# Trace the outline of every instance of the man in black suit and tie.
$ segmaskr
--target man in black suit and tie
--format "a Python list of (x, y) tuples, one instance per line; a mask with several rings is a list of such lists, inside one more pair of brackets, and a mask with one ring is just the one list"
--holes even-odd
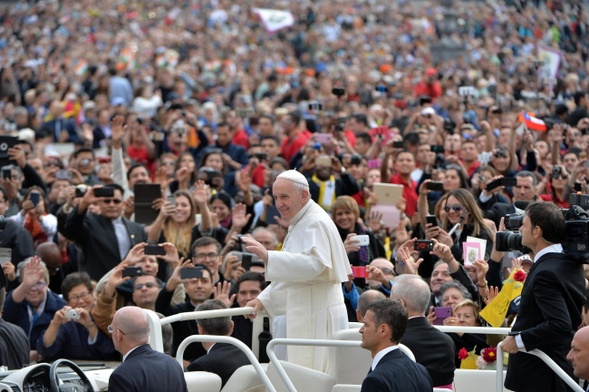
[[(227, 343), (202, 342), (202, 346), (207, 350), (207, 354), (197, 359), (188, 366), (188, 371), (205, 371), (214, 373), (220, 376), (222, 380), (222, 386), (224, 386), (232, 375), (239, 367), (251, 364), (245, 353), (235, 346)], [(208, 319), (198, 319), (198, 333), (201, 335), (209, 335), (230, 336), (233, 330), (234, 324), (230, 317), (220, 317)], [(228, 306), (222, 301), (213, 299), (205, 301), (202, 305), (198, 307), (198, 311), (214, 310), (219, 309), (228, 309)]]
[[(135, 245), (146, 240), (146, 236), (143, 226), (128, 220), (123, 216), (125, 205), (123, 198), (123, 188), (117, 184), (112, 184), (103, 187), (97, 186), (88, 189), (77, 206), (72, 209), (64, 220), (63, 214), (58, 214), (58, 227), (61, 234), (77, 243), (81, 248), (84, 254), (85, 264), (82, 269), (86, 271), (92, 279), (98, 281), (121, 261), (125, 258), (129, 250)], [(113, 196), (103, 197), (96, 197), (95, 192), (99, 189), (113, 189)], [(101, 211), (100, 215), (86, 212), (88, 208), (92, 203), (97, 203)]]
[(398, 349), (398, 344), (406, 331), (408, 319), (407, 313), (400, 302), (387, 299), (380, 299), (369, 304), (363, 321), (364, 325), (359, 329), (362, 336), (361, 346), (371, 352), (373, 359), (370, 371), (362, 383), (361, 392), (431, 392), (433, 388), (432, 380), (427, 371), (423, 366), (413, 361)]
[(114, 346), (123, 356), (123, 362), (112, 373), (109, 380), (108, 392), (134, 392), (187, 391), (187, 386), (181, 366), (169, 356), (152, 349), (148, 343), (150, 329), (147, 315), (141, 308), (128, 306), (120, 309), (115, 313), (112, 323), (108, 328), (111, 334)]
[(531, 249), (534, 256), (534, 263), (527, 276), (521, 295), (518, 316), (510, 334), (502, 343), (503, 350), (511, 354), (504, 387), (517, 392), (532, 391), (568, 391), (572, 390), (536, 356), (518, 352), (541, 349), (572, 377), (573, 373), (572, 366), (566, 359), (574, 333), (581, 322), (581, 308), (585, 301), (585, 281), (582, 264), (572, 259), (564, 253), (560, 243), (564, 240), (565, 226), (564, 217), (555, 204), (546, 202), (537, 202), (529, 205), (526, 210), (521, 228), (522, 244)]
[(418, 275), (404, 274), (397, 277), (391, 292), (391, 299), (399, 301), (404, 305), (409, 317), (407, 330), (400, 342), (408, 347), (413, 353), (417, 362), (425, 367), (430, 375), (434, 386), (452, 389), (455, 367), (455, 345), (452, 339), (446, 334), (433, 327), (426, 318), (426, 313), (430, 299), (430, 290), (428, 284)]
[[(589, 380), (589, 326), (585, 326), (576, 332), (572, 341), (570, 350), (567, 356), (567, 360), (571, 362), (575, 376), (583, 380)], [(584, 385), (586, 389), (587, 381), (586, 381)]]

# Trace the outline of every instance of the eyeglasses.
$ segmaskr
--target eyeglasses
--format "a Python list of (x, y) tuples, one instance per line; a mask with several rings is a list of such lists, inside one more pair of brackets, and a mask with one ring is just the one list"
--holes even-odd
[(219, 256), (220, 255), (214, 252), (210, 252), (212, 253), (201, 253), (194, 255), (194, 257), (193, 258), (198, 261), (202, 261), (207, 260), (205, 259), (213, 260)]
[(122, 200), (118, 199), (104, 199), (101, 201), (105, 204), (109, 204), (113, 203), (117, 205), (122, 203)]
[(32, 287), (33, 289), (40, 290), (47, 286), (47, 283), (43, 281), (39, 281), (34, 285)]
[(171, 161), (166, 161), (168, 162), (162, 162), (161, 161), (160, 166), (175, 166), (176, 163)]
[(394, 271), (388, 268), (381, 268), (381, 271), (386, 275), (395, 275)]
[(448, 205), (444, 207), (444, 210), (448, 213), (452, 210), (455, 212), (461, 212), (463, 209), (463, 207), (459, 205), (454, 205), (448, 206)]
[[(111, 325), (110, 324), (107, 328), (108, 332), (111, 334), (113, 333), (115, 328)], [(126, 334), (121, 330), (118, 328), (115, 329), (119, 331), (124, 335)]]
[(153, 288), (158, 286), (158, 284), (154, 282), (148, 282), (146, 283), (142, 283), (135, 285), (135, 290), (142, 290), (144, 286), (145, 287), (149, 289)]
[(76, 302), (80, 300), (80, 299), (85, 300), (90, 296), (90, 292), (84, 292), (82, 293), (78, 294), (80, 295), (69, 296), (69, 301)]

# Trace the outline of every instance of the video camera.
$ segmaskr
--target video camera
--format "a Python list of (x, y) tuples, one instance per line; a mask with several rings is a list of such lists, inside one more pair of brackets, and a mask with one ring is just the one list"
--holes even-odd
[[(589, 210), (589, 195), (575, 193), (570, 196), (570, 209), (561, 209), (565, 222), (565, 234), (562, 246), (565, 254), (575, 259), (583, 262), (589, 264), (589, 213), (585, 210)], [(519, 230), (523, 222), (523, 215), (519, 214), (509, 214), (504, 217), (504, 223), (507, 230), (496, 233), (496, 237), (495, 246), (497, 251), (509, 251), (516, 250), (529, 254), (531, 250), (522, 245), (522, 236)]]

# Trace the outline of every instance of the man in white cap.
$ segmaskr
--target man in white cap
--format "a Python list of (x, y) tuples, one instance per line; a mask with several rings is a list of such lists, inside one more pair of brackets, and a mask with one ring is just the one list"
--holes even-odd
[[(280, 174), (273, 185), (273, 194), (277, 208), (282, 218), (289, 221), (288, 232), (283, 242), (282, 251), (269, 251), (261, 244), (250, 237), (242, 237), (248, 251), (254, 253), (263, 260), (266, 266), (266, 279), (272, 282), (257, 298), (246, 305), (254, 307), (254, 314), (263, 308), (274, 318), (274, 337), (329, 339), (338, 330), (348, 328), (347, 314), (342, 291), (341, 283), (348, 280), (348, 275), (352, 274), (348, 258), (335, 224), (326, 212), (310, 198), (308, 181), (302, 174), (292, 169)], [(328, 364), (328, 348), (288, 346), (288, 361), (297, 364), (325, 372)]]

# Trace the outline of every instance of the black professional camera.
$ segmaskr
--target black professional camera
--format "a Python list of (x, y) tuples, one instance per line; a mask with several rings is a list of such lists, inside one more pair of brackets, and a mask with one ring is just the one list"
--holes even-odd
[(522, 226), (523, 222), (523, 218), (524, 216), (520, 214), (515, 213), (513, 214), (509, 214), (505, 215), (504, 219), (504, 223), (506, 230), (513, 231), (518, 231), (521, 226)]
[(564, 252), (571, 257), (589, 264), (589, 215), (586, 211), (589, 207), (589, 195), (581, 194), (571, 194), (570, 201), (571, 207), (567, 210), (563, 211), (565, 220), (565, 238), (562, 244)]
[(495, 246), (497, 251), (501, 251), (503, 252), (516, 250), (525, 253), (530, 253), (530, 249), (529, 249), (522, 245), (522, 236), (519, 232), (507, 231), (496, 232)]

